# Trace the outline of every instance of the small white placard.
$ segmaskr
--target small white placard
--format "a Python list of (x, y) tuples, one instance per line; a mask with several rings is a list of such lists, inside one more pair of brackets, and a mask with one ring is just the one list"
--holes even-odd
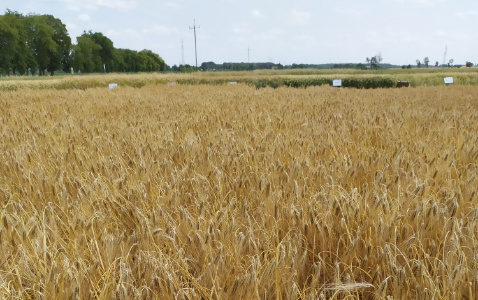
[(446, 77), (444, 78), (444, 82), (445, 84), (449, 84), (453, 83), (453, 77)]
[(113, 89), (117, 87), (119, 85), (116, 83), (112, 83), (110, 84), (109, 85), (109, 89)]
[(333, 85), (334, 87), (338, 87), (342, 86), (342, 79), (334, 79), (333, 81)]
[(169, 82), (169, 85), (172, 86), (176, 85), (176, 82)]
[(235, 85), (238, 83), (234, 81), (233, 82), (229, 82), (229, 85)]

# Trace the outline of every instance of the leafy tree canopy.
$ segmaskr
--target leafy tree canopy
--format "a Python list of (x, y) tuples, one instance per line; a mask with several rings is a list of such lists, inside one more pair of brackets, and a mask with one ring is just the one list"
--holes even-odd
[(73, 45), (65, 25), (62, 21), (51, 15), (44, 15), (30, 14), (25, 16), (17, 12), (6, 9), (5, 15), (0, 15), (0, 73), (9, 74), (33, 74), (37, 72), (43, 76), (47, 70), (51, 75), (60, 70), (67, 72), (72, 68), (78, 72), (144, 72), (165, 71), (168, 67), (160, 56), (150, 50), (135, 51), (126, 49), (115, 49), (112, 41), (101, 33), (89, 31), (76, 38), (77, 43)]

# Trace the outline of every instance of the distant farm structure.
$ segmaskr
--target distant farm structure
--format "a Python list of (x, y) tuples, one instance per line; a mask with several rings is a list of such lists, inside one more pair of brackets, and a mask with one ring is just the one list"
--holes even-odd
[(409, 87), (410, 83), (409, 81), (398, 81), (396, 87), (398, 88), (405, 87)]

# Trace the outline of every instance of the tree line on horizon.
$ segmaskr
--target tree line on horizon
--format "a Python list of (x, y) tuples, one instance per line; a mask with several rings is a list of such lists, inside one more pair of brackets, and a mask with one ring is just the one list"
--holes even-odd
[[(423, 61), (423, 66), (417, 58), (417, 64), (412, 66), (411, 64), (401, 66), (388, 63), (382, 63), (383, 59), (380, 53), (376, 55), (365, 59), (365, 63), (335, 63), (313, 64), (298, 64), (294, 63), (290, 65), (282, 65), (281, 63), (265, 62), (232, 62), (216, 63), (212, 61), (202, 63), (198, 69), (202, 71), (246, 71), (274, 69), (280, 70), (285, 69), (346, 69), (369, 70), (373, 70), (395, 68), (409, 69), (414, 68), (419, 68), (423, 67), (428, 68), (430, 60), (427, 56)], [(176, 72), (192, 72), (197, 71), (195, 67), (188, 64), (182, 64), (178, 65), (173, 65), (169, 70)], [(461, 65), (453, 65), (454, 60), (450, 59), (448, 63), (449, 64), (439, 65), (437, 61), (434, 67), (461, 67)], [(465, 65), (467, 67), (471, 67), (475, 64), (467, 61)]]
[(112, 41), (100, 32), (84, 31), (82, 35), (76, 38), (77, 43), (73, 44), (66, 28), (61, 20), (51, 15), (41, 15), (33, 14), (23, 15), (17, 12), (7, 9), (4, 15), (0, 15), (0, 73), (8, 75), (24, 75), (33, 74), (44, 75), (48, 71), (52, 76), (56, 71), (89, 73), (98, 72), (144, 72), (163, 71), (167, 70), (167, 65), (159, 55), (149, 50), (136, 51), (128, 49), (119, 49), (115, 48)]
[[(290, 65), (283, 65), (279, 63), (266, 62), (262, 63), (258, 62), (250, 63), (242, 62), (238, 63), (234, 62), (226, 62), (219, 64), (212, 62), (204, 62), (200, 65), (199, 69), (203, 71), (248, 71), (264, 69), (275, 69), (279, 70), (286, 69), (355, 69), (364, 70), (368, 69), (393, 68), (398, 66), (386, 63), (376, 63), (374, 58), (371, 65), (369, 60), (366, 64), (360, 63), (335, 63), (313, 64), (298, 64), (294, 63)], [(173, 66), (170, 70), (180, 72), (195, 71), (194, 66), (186, 65)]]

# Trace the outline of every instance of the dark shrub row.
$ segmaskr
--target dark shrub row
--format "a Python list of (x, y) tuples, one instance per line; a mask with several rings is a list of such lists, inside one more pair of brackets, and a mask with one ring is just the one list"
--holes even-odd
[[(333, 78), (291, 78), (287, 79), (279, 78), (274, 78), (270, 79), (264, 78), (266, 79), (258, 79), (251, 82), (245, 82), (251, 84), (258, 88), (270, 87), (275, 88), (283, 86), (298, 88), (305, 88), (311, 86), (316, 86), (327, 85), (332, 86)], [(342, 87), (363, 89), (386, 88), (390, 88), (395, 87), (396, 83), (393, 79), (385, 77), (366, 77), (364, 78), (346, 78), (342, 79)]]
[[(101, 77), (88, 79), (81, 77), (71, 77), (65, 80), (50, 82), (47, 81), (37, 85), (30, 85), (22, 83), (19, 87), (15, 84), (10, 84), (0, 85), (0, 91), (7, 91), (16, 90), (20, 88), (29, 87), (33, 89), (83, 89), (101, 87), (108, 87), (108, 83), (116, 83), (120, 86), (127, 86), (140, 88), (148, 84), (167, 84), (169, 81), (165, 78), (125, 78), (121, 77), (117, 78), (103, 78)], [(232, 82), (254, 86), (259, 89), (268, 87), (273, 88), (285, 87), (304, 88), (311, 86), (318, 86), (327, 85), (332, 86), (333, 79), (321, 77), (311, 78), (286, 78), (280, 77), (246, 78), (222, 78), (178, 78), (175, 82), (182, 85), (225, 85)], [(363, 89), (384, 88), (391, 88), (396, 86), (396, 82), (390, 78), (384, 77), (350, 77), (342, 79), (342, 87)]]

